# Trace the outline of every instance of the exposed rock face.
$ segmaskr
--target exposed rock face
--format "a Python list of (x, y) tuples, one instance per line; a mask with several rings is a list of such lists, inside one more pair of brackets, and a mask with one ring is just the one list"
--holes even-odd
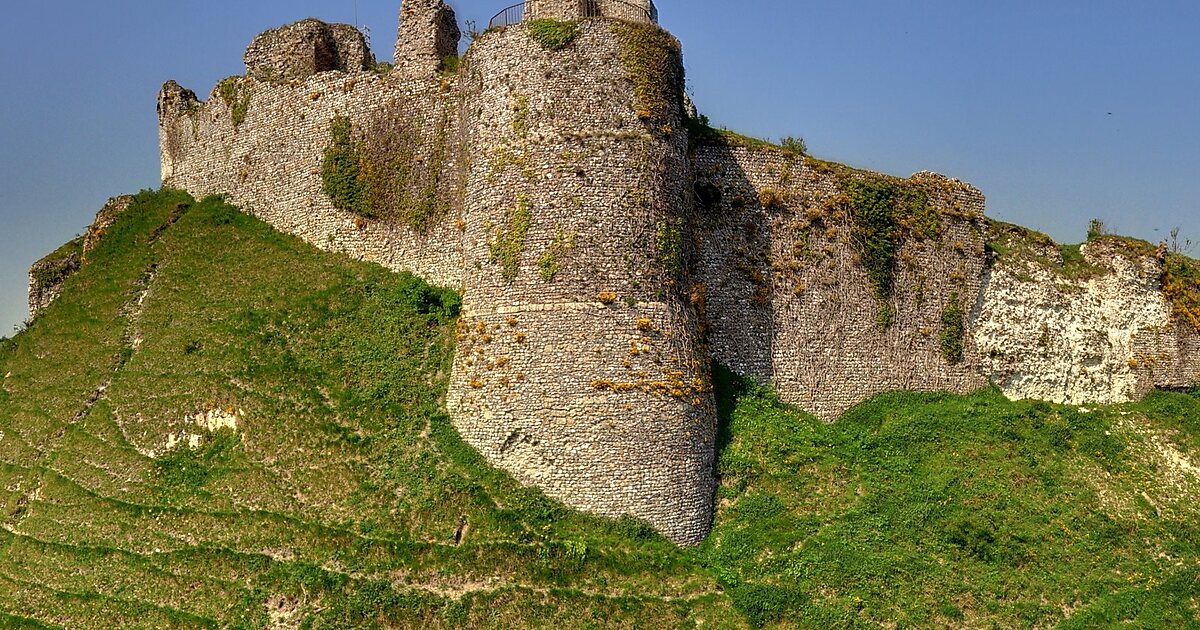
[(63, 286), (67, 278), (80, 268), (81, 260), (79, 251), (75, 250), (58, 255), (52, 255), (33, 264), (29, 270), (28, 299), (30, 318), (35, 317), (61, 295)]
[(457, 55), (461, 33), (457, 23), (455, 12), (441, 0), (404, 0), (401, 7), (395, 51), (395, 62), (398, 70), (410, 76), (421, 77), (431, 76), (441, 68), (445, 59)]
[(125, 195), (111, 198), (99, 212), (85, 234), (82, 249), (82, 257), (85, 262), (88, 254), (97, 245), (107, 229), (115, 222), (119, 215), (128, 209), (135, 199), (131, 196)]
[(254, 39), (244, 54), (247, 75), (261, 81), (284, 81), (304, 79), (318, 73), (330, 71), (354, 72), (370, 68), (376, 62), (363, 36), (354, 26), (343, 24), (333, 25), (311, 18), (262, 33)]
[[(126, 195), (110, 198), (98, 213), (83, 237), (75, 239), (58, 250), (33, 264), (29, 271), (28, 298), (30, 317), (36, 316), (61, 295), (64, 282), (87, 261), (87, 255), (99, 243), (105, 232), (115, 221), (120, 214), (129, 208), (134, 198)], [(178, 89), (171, 98), (179, 98), (186, 90)]]
[[(1185, 386), (1198, 378), (1195, 353), (1178, 352), (1197, 333), (1172, 321), (1169, 305), (1160, 287), (1161, 264), (1155, 257), (1125, 253), (1115, 243), (1100, 241), (1084, 244), (1081, 251), (1088, 266), (1076, 277), (1066, 276), (1038, 261), (1017, 259), (992, 266), (987, 276), (974, 338), (981, 360), (980, 370), (1011, 399), (1035, 399), (1071, 404), (1128, 402), (1144, 395), (1154, 387)], [(1055, 250), (1039, 252), (1041, 258), (1061, 264), (1061, 255)]]

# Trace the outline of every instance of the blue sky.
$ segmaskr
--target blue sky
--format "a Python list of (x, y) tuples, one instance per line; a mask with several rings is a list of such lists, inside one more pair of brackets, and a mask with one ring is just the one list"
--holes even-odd
[[(661, 22), (683, 42), (691, 91), (701, 110), (717, 124), (762, 137), (803, 136), (814, 155), (903, 176), (927, 168), (969, 181), (988, 195), (988, 215), (1046, 231), (1060, 241), (1079, 242), (1091, 217), (1103, 218), (1115, 231), (1157, 241), (1173, 227), (1200, 241), (1200, 2), (1179, 0), (950, 1), (848, 0), (842, 2), (658, 0)], [(282, 1), (213, 0), (186, 3), (143, 0), (10, 2), (0, 29), (0, 273), (0, 336), (25, 318), (26, 269), (30, 263), (82, 231), (109, 196), (159, 186), (155, 96), (163, 81), (174, 79), (204, 96), (221, 77), (242, 73), (241, 52), (258, 31), (310, 16), (368, 26), (377, 57), (390, 60), (400, 0)], [(511, 1), (457, 0), (458, 19), (482, 24)]]

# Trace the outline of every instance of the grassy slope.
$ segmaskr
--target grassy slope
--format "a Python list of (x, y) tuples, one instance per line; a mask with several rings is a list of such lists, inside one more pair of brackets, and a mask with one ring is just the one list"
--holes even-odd
[[(458, 299), (410, 277), (317, 251), (219, 203), (169, 192), (141, 194), (46, 313), (15, 339), (0, 345), (0, 544), (0, 625), (7, 627), (293, 627), (304, 618), (308, 627), (633, 627), (1024, 626), (1105, 626), (1122, 621), (1149, 627), (1198, 625), (1198, 478), (1162, 453), (1200, 454), (1200, 397), (1158, 393), (1138, 405), (1093, 411), (1006, 401), (990, 390), (968, 397), (897, 394), (880, 396), (829, 426), (778, 403), (770, 393), (719, 371), (723, 418), (720, 505), (715, 532), (698, 550), (678, 550), (633, 521), (610, 522), (573, 513), (488, 467), (458, 439), (442, 410)], [(201, 412), (236, 414), (239, 430), (208, 432), (187, 418)], [(169, 436), (202, 435), (198, 448), (166, 447)]]

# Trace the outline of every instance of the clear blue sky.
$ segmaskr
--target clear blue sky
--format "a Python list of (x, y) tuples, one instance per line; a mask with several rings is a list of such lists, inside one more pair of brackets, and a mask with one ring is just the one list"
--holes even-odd
[[(1173, 226), (1200, 241), (1200, 3), (1193, 0), (1008, 0), (1004, 2), (872, 0), (806, 2), (801, 0), (658, 0), (662, 24), (682, 39), (692, 94), (712, 122), (760, 137), (803, 136), (814, 155), (899, 175), (927, 168), (967, 180), (986, 192), (990, 216), (1044, 230), (1060, 241), (1081, 241), (1088, 219), (1099, 216), (1117, 231), (1157, 241)], [(354, 23), (355, 0), (210, 0), (206, 2), (28, 0), (8, 2), (0, 29), (0, 261), (0, 336), (25, 317), (26, 269), (31, 262), (82, 231), (107, 197), (159, 186), (155, 95), (164, 80), (174, 79), (204, 96), (221, 77), (242, 73), (241, 52), (257, 32), (305, 17)], [(399, 0), (358, 0), (358, 22), (369, 27), (377, 57), (391, 59)], [(460, 21), (482, 24), (511, 1), (456, 0)]]

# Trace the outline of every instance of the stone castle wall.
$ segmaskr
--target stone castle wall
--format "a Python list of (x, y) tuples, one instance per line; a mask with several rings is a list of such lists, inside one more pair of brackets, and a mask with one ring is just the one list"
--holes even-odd
[[(464, 302), (448, 405), (460, 434), (492, 463), (574, 507), (610, 516), (628, 514), (644, 519), (679, 543), (697, 542), (711, 522), (715, 425), (710, 358), (775, 386), (783, 399), (828, 420), (881, 391), (900, 389), (969, 392), (994, 381), (1007, 395), (1074, 403), (1128, 400), (1156, 386), (1182, 387), (1200, 381), (1200, 336), (1188, 324), (1175, 324), (1157, 283), (1162, 270), (1152, 256), (1127, 257), (1097, 247), (1084, 252), (1103, 273), (1084, 280), (1045, 275), (989, 253), (983, 195), (967, 184), (925, 172), (903, 181), (743, 142), (688, 139), (681, 62), (672, 43), (660, 85), (664, 111), (647, 107), (616, 28), (658, 29), (608, 20), (582, 20), (577, 38), (559, 51), (547, 50), (521, 24), (489, 32), (474, 42), (457, 75), (440, 74), (448, 39), (458, 38), (452, 12), (439, 0), (408, 0), (402, 10), (397, 69), (383, 74), (364, 69), (370, 51), (337, 68), (289, 57), (281, 40), (308, 41), (312, 33), (341, 33), (335, 47), (355, 49), (341, 27), (279, 28), (247, 52), (248, 76), (226, 80), (203, 102), (171, 81), (159, 98), (163, 182), (200, 196), (220, 194), (276, 227), (314, 244), (463, 290)], [(355, 138), (403, 138), (415, 174), (445, 206), (421, 225), (336, 209), (321, 175), (335, 120), (347, 119)], [(921, 194), (929, 212), (902, 218), (892, 289), (881, 298), (868, 273), (847, 190), (856, 181), (885, 181)], [(290, 77), (261, 69), (289, 67)]]
[[(216, 92), (205, 102), (188, 102), (188, 96), (169, 84), (160, 97), (160, 137), (163, 185), (184, 189), (198, 197), (225, 193), (229, 200), (282, 231), (293, 234), (317, 246), (381, 264), (393, 269), (410, 271), (440, 285), (459, 287), (462, 278), (461, 233), (457, 225), (459, 204), (452, 204), (445, 216), (425, 231), (415, 231), (400, 223), (364, 220), (349, 212), (335, 209), (325, 192), (321, 175), (324, 150), (331, 144), (331, 124), (336, 116), (348, 117), (357, 130), (369, 129), (385, 120), (408, 120), (417, 139), (414, 154), (432, 155), (438, 147), (449, 154), (441, 166), (440, 194), (449, 199), (461, 199), (461, 130), (459, 126), (458, 101), (452, 80), (409, 78), (399, 73), (383, 75), (368, 71), (350, 72), (332, 71), (284, 82), (261, 81), (251, 78), (237, 78), (235, 98), (228, 102)], [(240, 98), (246, 101), (244, 119), (234, 122)]]
[(928, 191), (929, 203), (941, 224), (932, 238), (907, 238), (899, 251), (895, 287), (886, 307), (893, 313), (891, 324), (883, 328), (878, 319), (881, 306), (853, 241), (854, 226), (841, 199), (844, 177), (872, 177), (865, 173), (848, 173), (822, 168), (818, 162), (770, 149), (755, 150), (718, 145), (701, 147), (695, 155), (697, 189), (718, 190), (719, 202), (696, 208), (700, 257), (699, 278), (704, 286), (713, 357), (740, 372), (773, 383), (783, 399), (829, 420), (878, 392), (901, 389), (970, 392), (987, 383), (975, 370), (976, 354), (966, 342), (962, 359), (951, 363), (941, 350), (942, 316), (952, 299), (967, 313), (974, 307), (983, 274), (983, 196), (970, 186), (932, 174), (917, 174), (910, 183)]

